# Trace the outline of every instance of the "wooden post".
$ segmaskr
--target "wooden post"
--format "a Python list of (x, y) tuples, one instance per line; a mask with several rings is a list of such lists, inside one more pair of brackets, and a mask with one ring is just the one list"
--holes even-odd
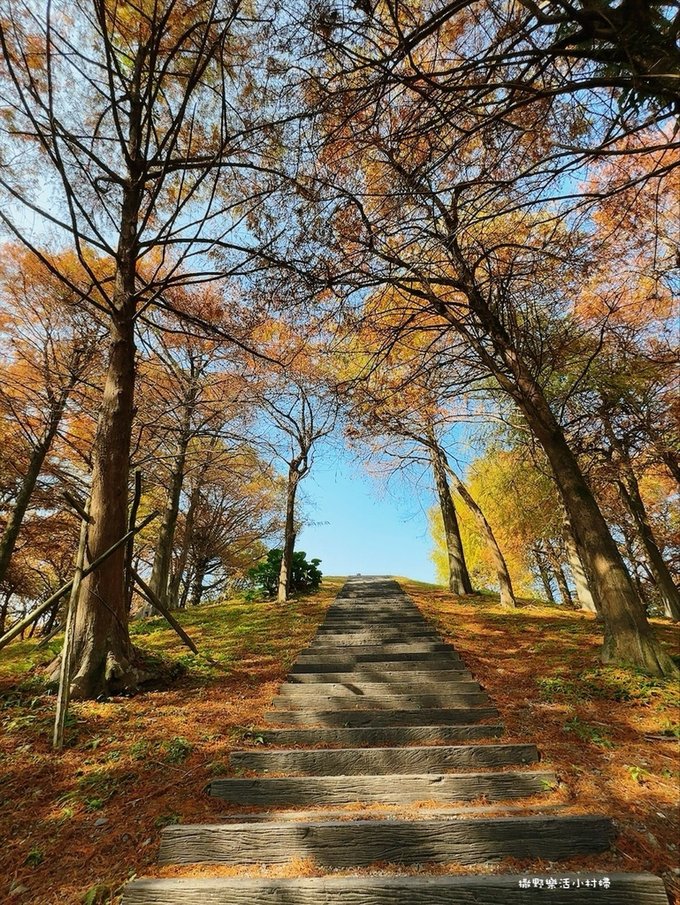
[(82, 516), (81, 527), (73, 581), (66, 614), (64, 640), (62, 648), (56, 710), (53, 737), (53, 748), (60, 751), (63, 747), (63, 736), (70, 695), (70, 682), (72, 667), (75, 618), (83, 576), (87, 544), (89, 521), (89, 497)]
[[(134, 535), (130, 535), (126, 551), (125, 576), (125, 589), (128, 613), (129, 613), (131, 608), (134, 584), (134, 578), (132, 573), (132, 569), (134, 552)], [(141, 471), (138, 467), (134, 473), (134, 493), (129, 513), (128, 528), (130, 532), (134, 527), (141, 498), (142, 480), (141, 475)]]
[(166, 606), (141, 577), (136, 570), (132, 567), (132, 575), (137, 584), (144, 595), (154, 608), (158, 610), (166, 619), (182, 640), (197, 656), (201, 654), (192, 640), (180, 624), (174, 617)]

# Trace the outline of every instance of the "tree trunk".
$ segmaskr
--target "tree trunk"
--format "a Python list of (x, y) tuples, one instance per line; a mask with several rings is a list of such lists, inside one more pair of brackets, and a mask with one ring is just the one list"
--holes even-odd
[(598, 613), (598, 608), (591, 590), (591, 586), (576, 547), (568, 517), (565, 514), (563, 528), (563, 537), (568, 560), (576, 591), (576, 598), (581, 609), (594, 613)]
[(555, 599), (552, 588), (549, 569), (546, 564), (544, 552), (537, 546), (533, 548), (534, 560), (536, 564), (547, 601), (551, 603), (555, 603)]
[(204, 587), (204, 582), (206, 566), (205, 560), (201, 560), (196, 562), (196, 569), (192, 585), (190, 603), (191, 606), (196, 606), (200, 605), (205, 588)]
[[(91, 524), (88, 555), (89, 562), (98, 557), (127, 533), (128, 483), (135, 376), (134, 322), (130, 311), (126, 316), (119, 311), (112, 319), (108, 366), (103, 397), (93, 449), (93, 467), (91, 487)], [(71, 685), (73, 699), (95, 698), (106, 693), (135, 687), (141, 675), (132, 665), (133, 651), (129, 636), (125, 588), (125, 549), (121, 547), (84, 581), (76, 616), (74, 644), (74, 673)]]
[(42, 630), (41, 634), (43, 638), (47, 638), (53, 633), (57, 619), (61, 606), (61, 601), (57, 602), (49, 613), (48, 619), (46, 624)]
[(630, 663), (655, 675), (674, 675), (678, 670), (653, 633), (619, 551), (611, 535), (597, 503), (572, 451), (539, 386), (524, 373), (514, 396), (548, 458), (573, 530), (576, 546), (588, 574), (592, 577), (594, 595), (600, 604), (605, 625), (605, 642), (602, 653), (603, 662), (617, 660)]
[(602, 656), (603, 661), (619, 660), (643, 669), (654, 675), (677, 675), (679, 671), (654, 634), (621, 556), (599, 507), (541, 387), (476, 280), (475, 273), (469, 266), (456, 240), (456, 223), (450, 218), (449, 247), (470, 307), (484, 332), (487, 341), (483, 342), (461, 322), (456, 314), (435, 298), (435, 310), (446, 318), (473, 347), (482, 362), (525, 416), (527, 423), (546, 454), (571, 524), (578, 553), (591, 580), (594, 596), (601, 608), (605, 634)]
[(664, 610), (666, 616), (675, 620), (680, 620), (680, 593), (666, 564), (657, 544), (639, 489), (637, 479), (631, 468), (625, 482), (621, 480), (617, 481), (621, 497), (632, 516), (647, 557), (654, 581), (659, 592)]
[(295, 513), (295, 503), (298, 484), (300, 480), (300, 475), (296, 468), (289, 468), (286, 504), (286, 512), (284, 530), (284, 538), (277, 598), (279, 602), (285, 602), (289, 596), (295, 541), (295, 527), (294, 523)]
[(648, 580), (652, 584), (653, 579), (646, 563), (640, 560), (637, 554), (629, 531), (626, 526), (621, 526), (626, 557), (630, 566), (629, 571), (640, 599), (647, 610), (650, 600), (641, 580), (640, 571), (646, 572)]
[(492, 556), (497, 574), (500, 590), (500, 602), (502, 606), (516, 607), (516, 601), (509, 572), (504, 557), (496, 540), (492, 529), (483, 512), (460, 479), (452, 469), (446, 458), (444, 458), (444, 466), (453, 483), (455, 490), (459, 494), (474, 516), (482, 533), (485, 538)]
[(5, 632), (7, 617), (9, 609), (9, 603), (14, 589), (9, 589), (4, 595), (2, 603), (0, 607), (0, 636), (2, 636)]
[(184, 423), (170, 479), (170, 486), (166, 505), (160, 526), (149, 585), (150, 589), (166, 607), (171, 608), (172, 599), (169, 599), (169, 580), (172, 558), (172, 553), (184, 478), (187, 451), (189, 440), (188, 424)]
[(181, 596), (179, 593), (179, 586), (178, 589), (178, 596), (177, 609), (186, 609), (189, 596), (189, 593), (191, 586), (188, 575), (183, 577), (184, 584), (181, 588)]
[(562, 604), (568, 607), (573, 607), (573, 600), (563, 568), (561, 564), (558, 563), (553, 566), (553, 573), (560, 593)]
[(200, 494), (200, 475), (190, 495), (189, 504), (185, 519), (183, 536), (179, 554), (175, 568), (170, 578), (167, 599), (170, 608), (185, 608), (187, 595), (185, 592), (180, 600), (180, 589), (186, 568), (194, 530), (195, 516)]
[(667, 445), (657, 438), (652, 441), (659, 454), (661, 460), (666, 466), (669, 472), (675, 480), (680, 489), (680, 459), (677, 453), (674, 449), (669, 449)]
[(664, 463), (667, 467), (670, 473), (674, 478), (680, 488), (680, 468), (677, 457), (671, 452), (665, 451), (662, 457)]
[(456, 511), (446, 474), (446, 470), (441, 459), (441, 451), (437, 448), (431, 448), (431, 456), (434, 476), (444, 528), (449, 572), (448, 588), (451, 592), (460, 595), (472, 593), (472, 587), (465, 559)]
[(629, 451), (615, 433), (608, 412), (609, 402), (605, 396), (600, 412), (605, 432), (618, 461), (620, 474), (617, 478), (617, 484), (622, 501), (631, 514), (649, 563), (653, 578), (660, 595), (665, 614), (676, 620), (680, 619), (680, 593), (666, 564), (656, 541), (639, 488), (639, 484), (630, 458)]
[(22, 524), (45, 459), (50, 449), (60, 423), (66, 402), (73, 385), (72, 381), (68, 387), (63, 389), (59, 397), (52, 406), (49, 419), (43, 436), (32, 450), (27, 471), (22, 480), (11, 511), (0, 541), (0, 582), (3, 580), (9, 566)]

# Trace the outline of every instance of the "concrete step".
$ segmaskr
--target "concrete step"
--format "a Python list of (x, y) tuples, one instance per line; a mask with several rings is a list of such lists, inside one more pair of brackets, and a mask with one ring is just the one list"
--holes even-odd
[(467, 768), (496, 767), (534, 763), (539, 759), (536, 745), (478, 745), (419, 747), (332, 749), (328, 750), (238, 751), (232, 753), (229, 759), (231, 767), (263, 773), (314, 776), (369, 774), (392, 774), (439, 773)]
[[(310, 877), (290, 879), (250, 878), (203, 878), (139, 879), (126, 884), (122, 905), (546, 905), (546, 901), (553, 905), (669, 905), (662, 880), (650, 874), (634, 874), (590, 872), (577, 873), (560, 871), (559, 876), (537, 872), (526, 874), (496, 874), (488, 876), (414, 876)], [(521, 888), (529, 880), (530, 889)], [(553, 880), (558, 886), (552, 889)]]
[(174, 825), (164, 828), (161, 835), (160, 862), (179, 864), (213, 862), (240, 865), (281, 864), (296, 859), (310, 859), (321, 868), (347, 868), (367, 866), (380, 862), (396, 862), (402, 864), (425, 864), (431, 862), (483, 863), (508, 857), (540, 859), (552, 861), (606, 851), (615, 836), (610, 818), (597, 815), (577, 816), (539, 816), (472, 819), (325, 821), (190, 825)]
[(264, 744), (278, 747), (294, 745), (336, 745), (345, 747), (379, 745), (400, 747), (410, 743), (426, 745), (436, 745), (454, 742), (500, 737), (503, 732), (503, 725), (495, 724), (464, 725), (393, 726), (375, 727), (345, 727), (262, 729), (258, 731), (257, 736)]
[(270, 725), (287, 726), (353, 727), (366, 726), (428, 726), (440, 724), (470, 724), (500, 716), (496, 707), (460, 707), (458, 708), (436, 708), (409, 710), (370, 710), (282, 711), (274, 710), (265, 714), (265, 719)]

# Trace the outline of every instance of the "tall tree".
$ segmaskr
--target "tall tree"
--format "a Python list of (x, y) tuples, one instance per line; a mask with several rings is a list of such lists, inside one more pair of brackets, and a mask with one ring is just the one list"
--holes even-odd
[[(228, 448), (243, 437), (243, 425), (250, 412), (243, 398), (246, 385), (243, 375), (248, 363), (245, 355), (240, 356), (226, 351), (217, 340), (186, 332), (177, 318), (165, 315), (155, 318), (139, 336), (145, 353), (140, 365), (140, 391), (137, 409), (137, 439), (133, 456), (134, 465), (143, 469), (161, 511), (154, 550), (149, 587), (164, 604), (172, 606), (169, 591), (175, 536), (188, 469), (196, 467), (194, 449), (213, 438)], [(204, 310), (216, 301), (213, 286), (207, 286), (188, 293), (195, 297), (194, 310)]]
[(280, 532), (282, 525), (281, 515), (284, 492), (283, 482), (270, 466), (258, 456), (257, 451), (247, 445), (214, 441), (209, 444), (197, 444), (203, 451), (202, 467), (192, 468), (187, 476), (189, 504), (192, 510), (190, 527), (185, 523), (187, 550), (181, 577), (182, 592), (177, 595), (180, 605), (198, 605), (207, 598), (212, 599), (246, 576), (247, 571), (263, 556), (266, 544), (271, 543)]
[[(676, 674), (675, 665), (654, 636), (623, 560), (553, 402), (551, 382), (557, 349), (564, 355), (574, 331), (573, 304), (564, 304), (583, 273), (578, 251), (585, 235), (571, 228), (566, 173), (579, 173), (591, 154), (627, 152), (626, 139), (662, 118), (629, 111), (622, 117), (616, 94), (595, 96), (601, 115), (592, 117), (572, 83), (564, 89), (558, 66), (543, 69), (544, 56), (531, 57), (549, 86), (537, 104), (524, 99), (536, 87), (512, 48), (517, 36), (513, 21), (480, 3), (481, 19), (463, 12), (456, 27), (415, 3), (377, 8), (356, 28), (359, 15), (346, 9), (315, 29), (316, 41), (334, 52), (321, 57), (306, 86), (320, 114), (314, 188), (331, 212), (332, 243), (320, 231), (292, 253), (298, 267), (310, 272), (318, 243), (328, 249), (318, 276), (337, 291), (354, 294), (360, 287), (388, 285), (394, 301), (389, 319), (405, 333), (438, 317), (443, 335), (449, 330), (466, 344), (479, 366), (518, 407), (545, 454), (571, 523), (576, 544), (601, 606), (606, 630), (603, 657), (630, 662), (655, 674)], [(671, 155), (653, 158), (653, 179), (676, 163)], [(329, 253), (335, 254), (335, 268), (329, 268)], [(582, 356), (582, 370), (588, 369), (588, 356)], [(561, 209), (551, 193), (565, 200)]]
[[(390, 339), (388, 353), (384, 352), (381, 342), (370, 342), (376, 338), (370, 326), (365, 325), (363, 329), (350, 331), (349, 349), (355, 345), (357, 336), (361, 353), (358, 365), (346, 370), (351, 379), (342, 381), (341, 390), (348, 403), (348, 435), (374, 444), (384, 456), (382, 440), (386, 438), (411, 444), (415, 449), (398, 448), (386, 454), (399, 463), (416, 461), (425, 454), (434, 473), (447, 551), (449, 588), (458, 594), (471, 593), (471, 584), (450, 485), (469, 510), (482, 532), (495, 564), (502, 605), (515, 606), (515, 599), (510, 574), (494, 533), (481, 508), (450, 463), (444, 445), (443, 435), (455, 425), (455, 415), (447, 411), (444, 399), (445, 392), (451, 392), (452, 373), (422, 360), (422, 350), (427, 347), (432, 354), (432, 341), (428, 330), (411, 331), (407, 342)], [(392, 310), (388, 304), (388, 316)]]
[(312, 465), (315, 449), (321, 441), (333, 432), (337, 417), (337, 407), (333, 398), (324, 389), (321, 374), (314, 375), (314, 365), (307, 360), (298, 371), (298, 375), (290, 374), (269, 380), (259, 392), (260, 405), (270, 425), (269, 438), (266, 444), (286, 468), (286, 493), (282, 559), (278, 587), (278, 601), (287, 601), (289, 595), (296, 536), (296, 505), (300, 482), (307, 476)]
[[(99, 325), (83, 315), (79, 303), (80, 297), (71, 291), (44, 265), (22, 247), (8, 244), (3, 247), (3, 268), (0, 278), (0, 305), (3, 311), (0, 342), (4, 357), (0, 385), (0, 408), (21, 448), (15, 449), (12, 465), (15, 474), (11, 486), (11, 503), (2, 514), (2, 532), (0, 536), (0, 584), (4, 579), (38, 481), (66, 415), (67, 406), (77, 384), (91, 376), (102, 331)], [(54, 264), (67, 270), (74, 281), (82, 284), (83, 272), (74, 256), (63, 256)]]
[(436, 443), (432, 433), (430, 453), (444, 532), (448, 565), (448, 587), (452, 592), (460, 595), (472, 593), (472, 586), (467, 567), (455, 504), (452, 496), (447, 473), (447, 462), (442, 450)]
[[(239, 173), (250, 168), (255, 146), (262, 143), (261, 118), (240, 106), (240, 93), (250, 86), (233, 78), (257, 48), (256, 20), (238, 2), (168, 0), (134, 7), (105, 0), (27, 4), (10, 0), (0, 24), (1, 94), (6, 111), (2, 154), (23, 157), (26, 165), (15, 177), (5, 168), (0, 175), (4, 225), (48, 264), (24, 226), (26, 210), (37, 216), (41, 228), (57, 234), (59, 242), (73, 245), (95, 291), (81, 291), (61, 269), (53, 271), (106, 321), (109, 333), (108, 366), (92, 457), (89, 558), (96, 558), (126, 532), (127, 493), (136, 368), (135, 324), (151, 306), (172, 307), (164, 293), (174, 285), (215, 277), (215, 267), (195, 257), (217, 241), (228, 247), (230, 230), (249, 207), (246, 184)], [(134, 687), (141, 674), (128, 633), (124, 575), (125, 551), (120, 549), (84, 582), (75, 624), (73, 696), (92, 697), (114, 689)], [(31, 164), (47, 181), (37, 186), (23, 180), (23, 174)], [(88, 264), (93, 249), (108, 262), (103, 275)], [(49, 206), (44, 201), (46, 184), (51, 189)], [(196, 323), (192, 312), (183, 312), (186, 321)]]

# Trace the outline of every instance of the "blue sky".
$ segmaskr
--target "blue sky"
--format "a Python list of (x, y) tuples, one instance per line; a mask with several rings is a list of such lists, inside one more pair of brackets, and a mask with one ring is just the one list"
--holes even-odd
[(310, 472), (301, 485), (301, 507), (306, 523), (296, 543), (296, 548), (307, 552), (307, 558), (317, 557), (322, 560), (321, 569), (327, 575), (366, 574), (395, 574), (426, 581), (434, 581), (434, 568), (429, 556), (432, 546), (427, 523), (427, 510), (435, 501), (428, 481), (414, 471), (411, 477), (396, 475), (388, 479), (370, 477), (364, 467), (353, 454), (338, 443), (319, 452)]

